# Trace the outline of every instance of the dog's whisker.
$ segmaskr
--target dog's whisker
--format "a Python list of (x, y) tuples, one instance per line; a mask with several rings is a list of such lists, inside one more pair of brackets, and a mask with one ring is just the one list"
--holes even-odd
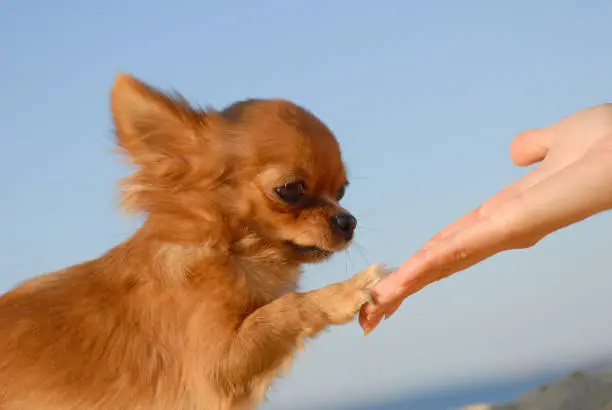
[(377, 208), (370, 208), (360, 211), (356, 211), (354, 212), (355, 216), (361, 219), (364, 217), (376, 216), (381, 211)]
[(360, 225), (358, 229), (359, 231), (363, 230), (371, 232), (378, 232), (378, 229), (376, 228), (374, 228), (367, 226)]
[(366, 254), (365, 248), (360, 244), (356, 242), (354, 242), (353, 245), (363, 259), (366, 264), (369, 265), (371, 264), (369, 259)]
[(355, 271), (353, 270), (355, 269), (352, 258), (352, 253), (350, 248), (348, 248), (346, 254), (346, 267), (348, 271), (347, 274), (350, 274)]

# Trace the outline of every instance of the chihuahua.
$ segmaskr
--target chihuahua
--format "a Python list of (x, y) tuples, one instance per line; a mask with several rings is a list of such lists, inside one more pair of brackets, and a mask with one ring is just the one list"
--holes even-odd
[(302, 264), (321, 262), (350, 245), (357, 221), (340, 203), (348, 183), (338, 142), (328, 127), (309, 111), (289, 101), (254, 99), (237, 102), (222, 110), (195, 108), (179, 95), (162, 92), (127, 74), (118, 74), (111, 92), (111, 107), (118, 147), (134, 165), (134, 172), (122, 181), (122, 206), (126, 211), (146, 215), (145, 222), (131, 237), (98, 258), (59, 271), (34, 277), (0, 297), (0, 410), (254, 410), (265, 397), (266, 390), (308, 338), (312, 338), (329, 326), (349, 323), (364, 304), (374, 303), (369, 290), (386, 271), (376, 264), (345, 281), (305, 293), (296, 291)]

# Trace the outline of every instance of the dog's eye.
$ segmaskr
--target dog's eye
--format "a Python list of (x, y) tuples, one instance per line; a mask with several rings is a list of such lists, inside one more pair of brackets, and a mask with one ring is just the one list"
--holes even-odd
[(345, 184), (341, 186), (336, 195), (336, 200), (338, 201), (342, 200), (345, 195), (346, 191), (346, 184)]
[(298, 202), (302, 197), (306, 188), (304, 183), (300, 181), (294, 181), (296, 182), (291, 182), (276, 188), (275, 190), (277, 195), (283, 200), (288, 203), (292, 204)]

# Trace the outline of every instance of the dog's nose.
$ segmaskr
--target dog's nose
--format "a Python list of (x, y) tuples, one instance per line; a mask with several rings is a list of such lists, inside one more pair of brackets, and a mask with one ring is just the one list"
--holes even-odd
[(336, 215), (331, 218), (331, 224), (334, 229), (343, 236), (348, 241), (352, 239), (355, 228), (357, 224), (357, 221), (355, 217), (348, 213), (341, 213)]

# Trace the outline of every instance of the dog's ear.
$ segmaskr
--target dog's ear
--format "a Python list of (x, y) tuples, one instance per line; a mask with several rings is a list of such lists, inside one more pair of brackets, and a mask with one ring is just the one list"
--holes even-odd
[[(131, 212), (153, 212), (181, 207), (180, 200), (175, 198), (176, 193), (196, 183), (203, 185), (206, 181), (212, 184), (224, 170), (224, 158), (220, 153), (218, 139), (213, 136), (219, 133), (218, 126), (223, 124), (212, 111), (197, 110), (191, 107), (187, 101), (178, 95), (168, 95), (127, 74), (118, 74), (111, 92), (111, 106), (118, 146), (137, 168), (133, 173), (122, 180), (122, 207)], [(207, 160), (203, 161), (200, 157), (206, 152)]]
[(121, 73), (117, 76), (111, 92), (111, 108), (115, 125), (118, 145), (137, 163), (147, 162), (147, 158), (153, 160), (162, 156), (168, 157), (178, 156), (193, 149), (198, 142), (198, 128), (203, 127), (207, 115), (201, 111), (196, 111), (180, 96), (170, 96), (150, 86), (130, 75)]

